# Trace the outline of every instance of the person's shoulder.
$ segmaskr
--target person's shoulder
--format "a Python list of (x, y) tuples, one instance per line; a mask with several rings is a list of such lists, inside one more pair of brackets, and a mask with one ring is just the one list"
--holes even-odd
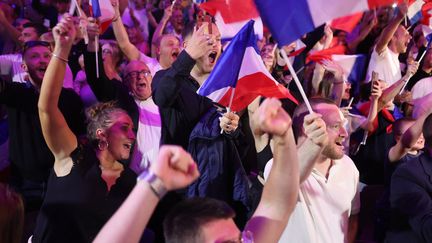
[(356, 166), (355, 165), (355, 164), (351, 158), (345, 154), (344, 154), (342, 158), (338, 160), (336, 160), (336, 164), (337, 163), (345, 169), (349, 170), (350, 171), (358, 171)]
[(432, 82), (432, 77), (425, 77), (427, 78), (420, 79), (413, 87), (413, 89), (416, 88), (425, 86), (430, 87), (430, 86)]
[(417, 174), (417, 171), (422, 168), (420, 160), (426, 160), (428, 164), (429, 163), (432, 163), (432, 161), (429, 159), (423, 154), (422, 155), (415, 157), (410, 158), (406, 163), (404, 163), (399, 166), (398, 167), (394, 173), (395, 174), (410, 174), (412, 173)]

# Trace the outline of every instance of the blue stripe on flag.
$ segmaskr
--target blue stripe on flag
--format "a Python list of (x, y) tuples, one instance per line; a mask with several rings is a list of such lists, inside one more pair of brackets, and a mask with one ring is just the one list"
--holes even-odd
[(351, 71), (347, 79), (352, 83), (359, 83), (363, 81), (364, 80), (367, 66), (366, 60), (366, 56), (364, 55), (357, 55), (357, 58), (356, 58)]
[(92, 10), (94, 19), (95, 18), (97, 18), (101, 16), (101, 11), (99, 3), (99, 0), (91, 0)]
[(264, 24), (266, 24), (277, 41), (279, 46), (282, 46), (290, 43), (300, 38), (302, 35), (311, 31), (315, 28), (311, 14), (306, 0), (255, 0), (256, 5)]

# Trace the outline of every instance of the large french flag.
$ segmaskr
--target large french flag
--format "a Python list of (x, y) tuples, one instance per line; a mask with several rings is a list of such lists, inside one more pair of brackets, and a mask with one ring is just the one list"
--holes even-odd
[(221, 34), (222, 40), (231, 40), (242, 28), (245, 25), (251, 20), (255, 20), (254, 29), (255, 27), (255, 32), (260, 40), (263, 36), (263, 24), (258, 12), (253, 1), (254, 0), (209, 0), (199, 5), (200, 8), (206, 11), (213, 16), (214, 16), (216, 25), (217, 25)]
[[(257, 49), (256, 42), (256, 38), (253, 27), (254, 21), (250, 20), (233, 39), (222, 55), (208, 78), (203, 84), (198, 91), (200, 95), (208, 97), (214, 101), (226, 107), (230, 107), (232, 111), (239, 111), (245, 108), (258, 96), (282, 98), (288, 98), (297, 104), (297, 100), (291, 95), (287, 89), (276, 81), (266, 69)], [(231, 95), (234, 91), (231, 107), (230, 105)]]
[(268, 27), (280, 46), (288, 44), (301, 37), (302, 35), (311, 31), (320, 25), (326, 22), (339, 17), (376, 8), (376, 7), (393, 4), (395, 0), (282, 0), (255, 0), (256, 5), (264, 22)]
[(90, 9), (91, 15), (99, 20), (100, 30), (101, 28), (101, 34), (105, 32), (108, 28), (112, 21), (115, 16), (115, 13), (110, 1), (111, 0), (90, 0), (89, 5), (90, 3)]

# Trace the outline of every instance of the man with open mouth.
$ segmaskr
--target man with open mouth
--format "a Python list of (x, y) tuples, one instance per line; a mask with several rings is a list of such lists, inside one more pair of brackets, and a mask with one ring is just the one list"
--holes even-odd
[(411, 39), (410, 35), (406, 28), (401, 23), (407, 13), (408, 10), (407, 3), (398, 5), (398, 10), (395, 16), (383, 30), (380, 36), (379, 36), (372, 52), (367, 73), (366, 81), (369, 82), (373, 70), (379, 74), (379, 79), (386, 81), (389, 86), (401, 79), (401, 70), (399, 60), (399, 54), (405, 53), (408, 45)]

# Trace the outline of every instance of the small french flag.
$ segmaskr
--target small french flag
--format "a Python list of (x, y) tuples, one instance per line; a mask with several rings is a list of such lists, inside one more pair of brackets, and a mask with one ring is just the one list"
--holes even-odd
[(92, 0), (88, 3), (90, 3), (90, 10), (91, 14), (93, 17), (98, 19), (99, 21), (101, 32), (100, 31), (101, 34), (107, 30), (112, 21), (115, 16), (115, 13), (110, 1), (111, 0)]
[(424, 1), (422, 0), (411, 0), (409, 4), (409, 6), (407, 16), (409, 18), (410, 22), (411, 26), (412, 25), (418, 22), (422, 17), (422, 11), (421, 11), (423, 4), (424, 6)]

